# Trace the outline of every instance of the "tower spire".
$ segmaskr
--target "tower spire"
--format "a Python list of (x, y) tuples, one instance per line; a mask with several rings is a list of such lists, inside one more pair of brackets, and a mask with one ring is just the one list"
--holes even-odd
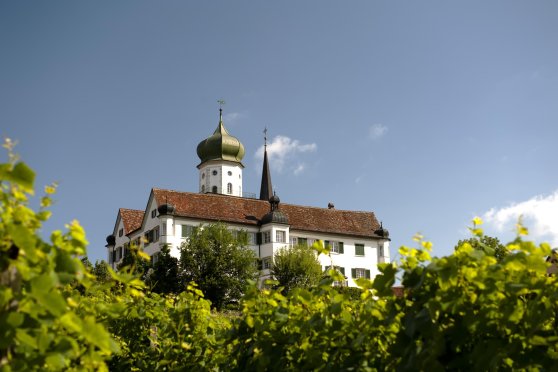
[(267, 153), (267, 128), (265, 128), (264, 133), (264, 156), (262, 174), (261, 184), (260, 191), (260, 200), (264, 200), (269, 201), (273, 195), (273, 191), (271, 179), (271, 174), (269, 168), (268, 158)]

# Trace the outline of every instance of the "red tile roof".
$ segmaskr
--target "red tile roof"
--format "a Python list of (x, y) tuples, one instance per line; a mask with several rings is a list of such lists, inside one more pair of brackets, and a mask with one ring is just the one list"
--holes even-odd
[[(175, 207), (175, 215), (197, 219), (251, 225), (258, 225), (260, 219), (270, 211), (270, 205), (267, 201), (216, 194), (205, 194), (174, 191), (174, 190), (152, 189), (157, 206), (169, 202)], [(373, 212), (350, 211), (285, 204), (281, 203), (279, 209), (288, 217), (291, 230), (340, 234), (353, 236), (370, 237), (377, 237), (374, 233), (380, 226)]]
[(127, 234), (136, 230), (141, 227), (144, 215), (144, 211), (140, 210), (134, 210), (130, 209), (120, 208), (119, 212), (124, 225), (124, 233)]

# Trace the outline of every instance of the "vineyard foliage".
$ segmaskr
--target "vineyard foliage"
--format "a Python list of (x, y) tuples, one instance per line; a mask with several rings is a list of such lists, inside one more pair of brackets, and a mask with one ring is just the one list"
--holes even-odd
[[(150, 258), (138, 249), (129, 264), (116, 272), (103, 264), (89, 265), (80, 259), (86, 254), (87, 243), (84, 232), (77, 222), (67, 224), (66, 232), (54, 231), (46, 242), (39, 233), (42, 224), (50, 216), (48, 209), (55, 186), (47, 186), (37, 211), (29, 207), (29, 199), (33, 194), (34, 172), (11, 153), (11, 142), (6, 141), (10, 161), (0, 165), (0, 371), (65, 370), (325, 370), (513, 370), (532, 369), (553, 370), (558, 363), (558, 283), (555, 276), (547, 276), (551, 246), (525, 241), (526, 229), (519, 224), (517, 239), (505, 246), (505, 254), (496, 258), (493, 250), (474, 247), (466, 241), (459, 245), (451, 256), (431, 257), (431, 243), (417, 236), (417, 248), (400, 247), (401, 262), (379, 264), (380, 274), (372, 280), (359, 279), (360, 290), (341, 291), (332, 286), (332, 282), (345, 280), (333, 269), (316, 286), (285, 291), (273, 281), (260, 291), (254, 282), (242, 288), (241, 313), (231, 315), (214, 311), (201, 290), (191, 281), (180, 294), (157, 293), (142, 280)], [(395, 296), (391, 288), (398, 281), (405, 287), (403, 296)], [(471, 233), (481, 239), (480, 220), (475, 219)]]

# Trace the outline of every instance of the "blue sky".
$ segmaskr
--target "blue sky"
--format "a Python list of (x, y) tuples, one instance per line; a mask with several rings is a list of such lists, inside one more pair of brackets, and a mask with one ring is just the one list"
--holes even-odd
[(558, 244), (558, 180), (556, 146), (558, 130), (558, 5), (556, 1), (274, 1), (160, 1), (0, 1), (0, 136), (18, 140), (17, 153), (38, 172), (37, 187), (59, 181), (52, 220), (44, 226), (45, 233), (76, 219), (85, 227), (90, 243), (89, 254), (93, 261), (105, 258), (105, 237), (112, 232), (118, 207), (144, 209), (151, 186), (197, 192), (196, 145), (214, 131), (218, 121), (218, 99), (224, 98), (225, 127), (245, 145), (244, 191), (259, 192), (263, 128), (268, 127), (274, 188), (283, 202), (324, 207), (332, 201), (338, 209), (373, 210), (392, 235), (392, 256), (418, 232), (434, 242), (434, 255), (449, 254), (458, 240), (468, 236), (466, 227), (475, 215), (486, 217), (486, 231), (508, 242), (518, 215), (523, 214), (534, 239)]

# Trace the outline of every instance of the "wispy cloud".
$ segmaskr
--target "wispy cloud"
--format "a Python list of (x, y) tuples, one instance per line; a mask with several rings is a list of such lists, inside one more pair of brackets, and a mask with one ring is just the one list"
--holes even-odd
[(384, 124), (373, 124), (369, 129), (369, 138), (374, 140), (378, 139), (382, 137), (387, 133), (388, 129), (388, 127), (383, 125)]
[[(269, 160), (278, 172), (291, 171), (296, 175), (298, 175), (306, 169), (306, 165), (297, 158), (296, 165), (292, 163), (298, 155), (317, 151), (317, 146), (315, 143), (305, 144), (300, 143), (300, 141), (292, 139), (286, 136), (279, 135), (273, 138), (273, 139), (267, 146), (267, 151)], [(261, 146), (256, 152), (255, 156), (259, 159), (263, 159), (264, 150), (264, 146)]]
[(519, 216), (523, 216), (523, 223), (529, 229), (530, 237), (537, 240), (547, 240), (555, 246), (558, 245), (558, 189), (555, 192), (547, 196), (536, 196), (526, 201), (515, 203), (503, 208), (493, 208), (483, 214), (483, 220), (490, 226), (499, 232), (506, 231), (511, 231), (518, 220)]
[(305, 170), (306, 166), (305, 164), (300, 164), (294, 169), (293, 173), (296, 175), (300, 174), (301, 173)]
[(223, 120), (226, 126), (228, 124), (230, 125), (234, 125), (237, 121), (245, 116), (244, 114), (237, 112), (231, 112), (224, 115), (223, 116)]

